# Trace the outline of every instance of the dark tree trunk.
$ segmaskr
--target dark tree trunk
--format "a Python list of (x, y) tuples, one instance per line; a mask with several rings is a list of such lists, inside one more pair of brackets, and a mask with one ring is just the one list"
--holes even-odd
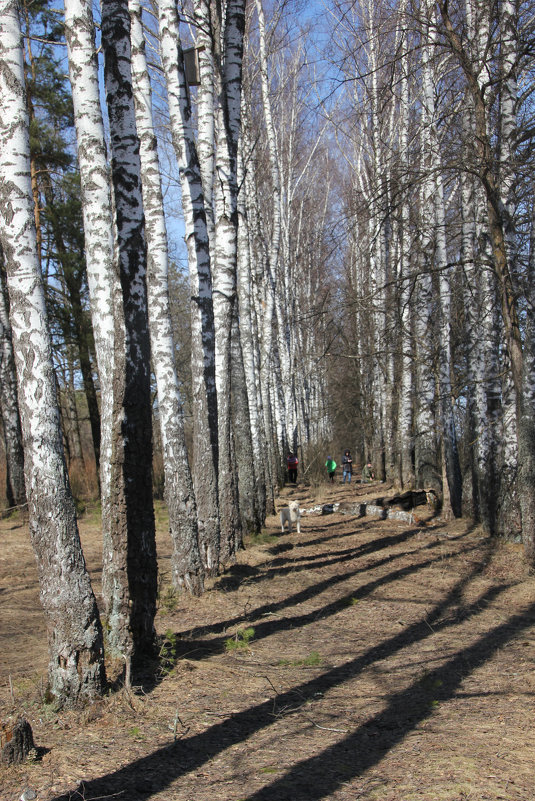
[(117, 301), (123, 312), (116, 317), (114, 387), (114, 424), (111, 467), (111, 538), (105, 545), (104, 560), (105, 573), (103, 582), (107, 602), (111, 644), (122, 653), (128, 665), (131, 658), (135, 670), (144, 657), (154, 652), (155, 640), (154, 618), (156, 610), (157, 576), (154, 515), (152, 497), (152, 425), (150, 379), (150, 351), (146, 283), (146, 254), (138, 140), (136, 130), (130, 66), (130, 20), (127, 3), (120, 0), (105, 0), (102, 5), (102, 36), (105, 61), (106, 96), (109, 114), (112, 149), (112, 175), (117, 223), (118, 249), (118, 269), (122, 295)]
[(0, 405), (6, 457), (6, 497), (8, 507), (23, 506), (26, 501), (26, 494), (24, 476), (24, 459), (21, 428), (18, 404), (15, 367), (11, 331), (8, 314), (8, 303), (4, 277), (3, 253), (0, 245)]
[[(241, 520), (241, 528), (244, 533), (259, 533), (262, 526), (257, 502), (256, 485), (261, 478), (261, 465), (256, 465), (254, 459), (246, 381), (242, 355), (238, 322), (235, 315), (234, 321), (232, 345), (232, 395), (234, 415), (233, 422), (235, 463), (237, 467), (238, 478), (239, 508)], [(242, 543), (237, 541), (236, 548), (240, 547)]]

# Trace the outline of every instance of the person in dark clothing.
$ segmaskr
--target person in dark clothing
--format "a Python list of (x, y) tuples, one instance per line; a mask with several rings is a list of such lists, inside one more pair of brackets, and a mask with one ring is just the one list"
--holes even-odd
[(293, 452), (289, 452), (287, 459), (287, 465), (289, 482), (295, 484), (297, 483), (297, 478), (298, 458)]
[(353, 462), (349, 448), (344, 451), (342, 459), (343, 483), (351, 483), (352, 471), (352, 462)]

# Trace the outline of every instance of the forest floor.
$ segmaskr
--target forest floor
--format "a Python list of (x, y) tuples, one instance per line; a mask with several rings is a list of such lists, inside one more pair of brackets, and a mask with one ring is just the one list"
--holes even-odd
[[(420, 506), (416, 521), (406, 522), (339, 512), (323, 516), (312, 508), (318, 503), (371, 501), (384, 493), (382, 485), (321, 486), (314, 496), (308, 487), (285, 488), (277, 501), (278, 509), (294, 497), (307, 512), (301, 519), (301, 533), (281, 534), (277, 516), (268, 519), (264, 535), (248, 542), (236, 565), (214, 581), (200, 600), (170, 592), (170, 551), (163, 510), (159, 510), (158, 539), (161, 585), (157, 627), (163, 641), (157, 679), (127, 692), (123, 687), (85, 710), (56, 712), (45, 703), (47, 654), (44, 622), (39, 607), (35, 565), (25, 527), (12, 518), (0, 522), (0, 720), (22, 712), (32, 724), (37, 753), (34, 761), (0, 770), (0, 800), (16, 801), (27, 786), (35, 791), (39, 801), (110, 799), (121, 801), (312, 801), (319, 799), (381, 801), (529, 801), (535, 798), (535, 739), (533, 733), (535, 686), (535, 579), (528, 574), (519, 545), (491, 541), (467, 520), (445, 522)], [(96, 591), (100, 590), (100, 549), (97, 513), (80, 519), (81, 536)]]

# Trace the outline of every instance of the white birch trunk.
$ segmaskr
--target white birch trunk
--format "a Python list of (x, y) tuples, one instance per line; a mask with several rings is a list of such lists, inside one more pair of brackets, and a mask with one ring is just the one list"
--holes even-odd
[[(423, 79), (421, 148), (423, 176), (421, 191), (421, 255), (420, 274), (417, 280), (417, 300), (415, 332), (418, 345), (416, 379), (417, 402), (415, 454), (417, 488), (433, 489), (441, 494), (442, 490), (441, 481), (442, 472), (438, 457), (435, 412), (435, 382), (432, 367), (432, 358), (434, 299), (431, 271), (434, 242), (433, 236), (435, 227), (434, 210), (434, 194), (435, 188), (432, 172), (437, 154), (433, 152), (430, 134), (433, 109), (428, 46), (430, 20), (423, 22), (422, 37), (422, 63)], [(426, 2), (426, 11), (430, 15), (430, 3)]]
[(207, 233), (210, 244), (211, 261), (214, 257), (213, 249), (215, 244), (214, 191), (216, 140), (216, 107), (215, 54), (213, 48), (213, 41), (220, 38), (219, 22), (216, 10), (211, 0), (194, 0), (193, 5), (197, 34), (195, 44), (198, 56), (200, 85), (197, 92), (197, 114), (198, 126), (197, 145), (205, 206)]
[[(413, 282), (410, 277), (411, 257), (410, 234), (410, 200), (407, 187), (401, 201), (401, 228), (400, 232), (401, 244), (399, 277), (401, 286), (399, 299), (401, 324), (400, 342), (401, 346), (401, 376), (399, 400), (398, 430), (400, 457), (400, 488), (413, 487), (415, 480), (412, 455), (413, 451), (412, 427), (413, 423), (413, 397), (412, 318), (411, 299)], [(408, 157), (410, 101), (408, 73), (408, 55), (404, 53), (402, 63), (400, 110), (400, 146), (403, 174), (408, 175)]]
[(175, 0), (158, 0), (161, 57), (166, 81), (174, 149), (179, 167), (190, 275), (192, 346), (192, 385), (194, 414), (193, 477), (199, 517), (199, 543), (204, 566), (209, 574), (215, 575), (219, 569), (220, 537), (217, 473), (218, 457), (217, 402), (215, 380), (215, 340), (210, 262), (210, 245), (199, 161), (193, 131), (190, 103), (185, 79), (183, 55), (180, 42), (179, 17)]
[(430, 41), (423, 46), (427, 52), (424, 61), (423, 78), (425, 98), (426, 122), (429, 127), (428, 140), (435, 163), (434, 178), (434, 198), (435, 256), (435, 268), (438, 272), (439, 293), (438, 382), (442, 428), (442, 439), (443, 457), (449, 492), (444, 491), (455, 517), (460, 517), (462, 510), (462, 484), (452, 399), (451, 372), (451, 336), (450, 327), (451, 305), (450, 276), (451, 270), (448, 265), (446, 238), (446, 221), (444, 205), (444, 189), (442, 177), (435, 165), (440, 164), (440, 145), (436, 119), (434, 74), (431, 65), (432, 54), (436, 48), (435, 10), (428, 7), (431, 17), (428, 35)]
[(114, 309), (114, 297), (118, 282), (113, 263), (114, 231), (110, 191), (110, 173), (107, 157), (100, 95), (97, 58), (95, 44), (95, 29), (91, 3), (86, 0), (65, 0), (65, 30), (74, 113), (78, 162), (80, 171), (86, 266), (91, 308), (91, 314), (100, 386), (100, 415), (101, 427), (100, 450), (100, 482), (104, 553), (109, 550), (112, 524), (111, 513), (111, 471), (113, 416), (113, 378), (115, 325), (119, 325), (121, 311), (120, 307)]
[(175, 364), (168, 289), (168, 246), (157, 144), (153, 123), (151, 85), (147, 67), (140, 5), (139, 0), (130, 0), (132, 56), (132, 72), (137, 128), (140, 144), (141, 175), (147, 244), (147, 287), (152, 359), (157, 384), (159, 417), (165, 480), (165, 497), (169, 514), (169, 528), (173, 546), (172, 561), (172, 580), (175, 587), (184, 588), (196, 596), (203, 592), (203, 572), (198, 543), (197, 511), (185, 440), (183, 411), (179, 393), (179, 383)]
[[(231, 334), (236, 302), (237, 240), (238, 213), (237, 208), (237, 152), (241, 113), (241, 71), (244, 25), (244, 0), (228, 0), (225, 4), (222, 38), (223, 51), (219, 60), (221, 67), (215, 74), (219, 97), (216, 118), (217, 145), (215, 167), (217, 176), (215, 198), (215, 245), (212, 269), (216, 356), (215, 370), (218, 405), (218, 482), (221, 534), (221, 560), (223, 564), (234, 561), (236, 549), (242, 538), (240, 527), (235, 469), (232, 452), (231, 359)], [(218, 49), (216, 40), (213, 45), (216, 55)]]
[(31, 186), (28, 123), (25, 101), (21, 34), (16, 4), (5, 0), (0, 5), (0, 176), (0, 234), (6, 262), (12, 332), (17, 371), (19, 404), (24, 442), (25, 471), (31, 538), (37, 560), (41, 601), (47, 620), (50, 688), (58, 703), (69, 705), (90, 699), (102, 693), (105, 683), (102, 631), (95, 598), (92, 591), (79, 539), (75, 511), (64, 458), (43, 289), (38, 259)]
[(238, 162), (239, 171), (238, 176), (239, 183), (243, 188), (238, 197), (238, 212), (239, 216), (238, 233), (238, 257), (237, 274), (238, 306), (244, 375), (249, 415), (248, 426), (251, 436), (251, 452), (248, 457), (252, 465), (252, 472), (255, 477), (254, 490), (256, 497), (255, 507), (260, 521), (265, 521), (266, 499), (266, 479), (265, 448), (262, 444), (261, 411), (261, 399), (259, 391), (259, 368), (257, 355), (258, 337), (252, 310), (251, 244), (246, 202), (246, 186), (243, 165), (243, 155), (241, 155)]

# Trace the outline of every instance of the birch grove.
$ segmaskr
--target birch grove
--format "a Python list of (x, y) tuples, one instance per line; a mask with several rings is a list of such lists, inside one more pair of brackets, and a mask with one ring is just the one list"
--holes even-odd
[[(395, 356), (394, 373), (403, 377), (393, 405), (399, 415), (393, 478), (410, 487), (412, 479), (407, 434), (413, 439), (415, 483), (449, 497), (455, 515), (461, 512), (460, 482), (463, 472), (464, 506), (491, 530), (515, 538), (520, 530), (515, 509), (520, 508), (526, 553), (531, 560), (533, 482), (531, 472), (531, 405), (528, 328), (524, 330), (520, 310), (528, 299), (525, 293), (529, 246), (526, 210), (531, 208), (530, 161), (525, 159), (521, 129), (530, 141), (530, 91), (521, 98), (517, 88), (531, 68), (524, 48), (534, 34), (529, 22), (530, 4), (490, 6), (475, 2), (449, 4), (422, 2), (409, 8), (402, 2), (387, 16), (381, 5), (333, 3), (333, 30), (346, 45), (344, 64), (356, 63), (355, 76), (348, 74), (347, 104), (367, 97), (364, 113), (355, 105), (353, 120), (374, 109), (374, 97), (381, 95), (381, 112), (358, 136), (333, 118), (342, 137), (355, 141), (354, 186), (367, 205), (360, 210), (371, 217), (367, 233), (359, 220), (357, 239), (367, 254), (356, 289), (364, 304), (367, 292), (383, 308), (382, 286), (392, 286), (390, 266), (374, 284), (379, 259), (398, 254), (396, 292), (390, 299), (398, 305), (397, 319), (401, 322), (402, 357), (396, 356), (396, 341), (380, 338), (386, 348), (380, 359), (382, 374), (389, 377), (389, 347)], [(371, 393), (387, 391), (374, 383), (372, 331), (364, 341), (370, 350), (359, 384)], [(378, 44), (401, 35), (407, 46), (395, 49), (396, 58), (376, 59)], [(374, 398), (364, 415), (375, 432), (381, 424)], [(373, 448), (376, 471), (383, 461), (379, 443)], [(361, 305), (367, 328), (377, 316)], [(453, 315), (460, 311), (465, 324), (454, 328)], [(441, 477), (440, 453), (443, 461), (449, 494)], [(472, 34), (467, 41), (462, 37), (463, 23)], [(389, 186), (396, 186), (397, 198), (389, 197)], [(386, 177), (373, 183), (379, 169)], [(389, 127), (389, 119), (399, 120), (396, 128)]]
[[(103, 0), (99, 21), (87, 0), (65, 0), (63, 31), (47, 2), (38, 11), (6, 1), (0, 3), (3, 117), (1, 127), (0, 393), (8, 506), (28, 506), (50, 636), (50, 681), (58, 698), (73, 704), (104, 689), (102, 629), (80, 546), (67, 468), (84, 473), (92, 461), (99, 472), (103, 546), (103, 591), (108, 649), (126, 663), (125, 679), (156, 649), (157, 570), (153, 489), (158, 483), (152, 457), (161, 463), (172, 548), (171, 591), (201, 595), (206, 576), (215, 576), (236, 561), (249, 536), (261, 531), (285, 481), (287, 453), (298, 453), (300, 482), (320, 482), (327, 454), (351, 449), (357, 469), (371, 461), (377, 480), (398, 490), (423, 489), (444, 515), (470, 516), (490, 534), (524, 541), (526, 559), (535, 564), (535, 350), (532, 314), (535, 253), (533, 66), (534, 33), (532, 0), (491, 4), (473, 0), (329, 0), (323, 9), (326, 38), (297, 4), (259, 0)], [(68, 611), (53, 596), (62, 559), (75, 564)], [(187, 319), (173, 333), (177, 285), (186, 287)], [(66, 44), (70, 91), (59, 68), (62, 44)], [(177, 352), (192, 354), (188, 372), (177, 367)], [(42, 100), (56, 86), (58, 109)], [(183, 262), (183, 283), (172, 278)], [(88, 455), (88, 417), (94, 452)], [(175, 201), (180, 220), (168, 213)]]

